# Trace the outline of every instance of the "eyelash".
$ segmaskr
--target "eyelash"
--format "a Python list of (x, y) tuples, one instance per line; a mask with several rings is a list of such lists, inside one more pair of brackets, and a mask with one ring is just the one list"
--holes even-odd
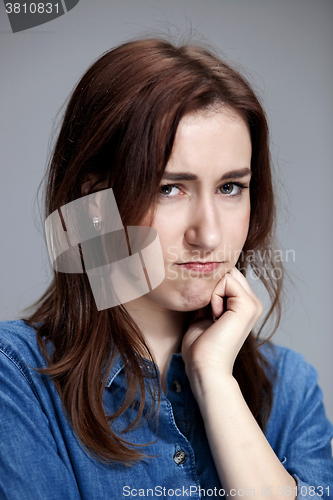
[[(230, 197), (236, 197), (241, 195), (244, 189), (248, 189), (250, 187), (240, 182), (229, 182), (219, 186), (218, 190), (219, 189), (222, 188), (226, 186), (236, 186), (240, 189), (239, 190), (236, 194), (225, 194), (225, 196)], [(161, 185), (159, 189), (166, 188), (168, 187), (180, 189), (180, 187), (174, 184), (163, 184), (165, 185)], [(159, 196), (166, 198), (172, 198), (175, 196), (170, 196), (170, 195), (159, 192)], [(220, 193), (223, 194), (225, 193)]]

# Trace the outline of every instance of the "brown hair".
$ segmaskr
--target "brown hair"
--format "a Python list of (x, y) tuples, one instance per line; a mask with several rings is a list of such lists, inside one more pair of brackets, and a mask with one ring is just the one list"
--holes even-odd
[[(265, 285), (273, 302), (264, 322), (276, 311), (276, 328), (281, 314), (280, 297), (282, 280), (271, 279), (266, 273), (274, 264), (268, 249), (272, 246), (275, 215), (266, 117), (258, 98), (242, 75), (205, 48), (188, 45), (177, 47), (162, 39), (146, 39), (127, 43), (107, 52), (90, 67), (76, 86), (67, 107), (58, 139), (50, 162), (46, 195), (46, 216), (73, 200), (81, 197), (81, 186), (89, 179), (87, 194), (97, 190), (102, 184), (112, 187), (124, 226), (139, 225), (149, 208), (154, 206), (158, 186), (171, 153), (178, 124), (184, 115), (222, 103), (230, 106), (242, 114), (248, 123), (252, 142), (251, 216), (248, 237), (237, 265), (245, 275), (250, 267)], [(141, 401), (133, 427), (142, 417), (145, 399), (145, 387), (142, 370), (142, 358), (153, 359), (138, 327), (122, 305), (97, 312), (86, 274), (67, 274), (54, 272), (54, 281), (37, 304), (37, 310), (26, 320), (37, 329), (38, 341), (48, 361), (48, 367), (41, 371), (52, 376), (77, 436), (89, 450), (101, 458), (127, 462), (143, 457), (139, 449), (114, 432), (111, 425), (133, 402), (137, 390), (141, 390)], [(259, 342), (252, 332), (235, 360), (234, 373), (249, 407), (263, 431), (272, 405), (272, 384), (268, 371), (269, 367), (258, 347)], [(106, 415), (101, 398), (111, 364), (117, 351), (125, 363), (127, 382), (127, 398), (115, 415)], [(53, 345), (52, 355), (48, 355), (47, 342)]]

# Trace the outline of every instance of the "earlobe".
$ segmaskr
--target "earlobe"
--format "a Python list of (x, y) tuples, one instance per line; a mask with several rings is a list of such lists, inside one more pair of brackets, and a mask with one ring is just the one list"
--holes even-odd
[(98, 231), (101, 229), (101, 224), (104, 218), (102, 215), (103, 211), (103, 207), (101, 207), (104, 197), (103, 192), (107, 187), (107, 183), (103, 182), (98, 183), (98, 177), (93, 174), (88, 174), (85, 178), (81, 186), (81, 196), (83, 197), (90, 196), (87, 199), (88, 203), (87, 207), (88, 215), (92, 222), (95, 230)]
[(101, 229), (101, 224), (105, 219), (105, 213), (107, 213), (106, 196), (105, 197), (106, 190), (95, 192), (90, 194), (88, 200), (88, 204), (87, 206), (89, 218), (92, 220), (94, 227), (97, 231)]

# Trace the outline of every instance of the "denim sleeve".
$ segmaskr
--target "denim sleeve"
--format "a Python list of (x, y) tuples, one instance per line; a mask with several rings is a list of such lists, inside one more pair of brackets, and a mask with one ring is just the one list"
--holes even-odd
[(282, 462), (287, 471), (297, 480), (297, 500), (310, 500), (316, 498), (328, 499), (333, 497), (333, 463), (331, 443), (333, 435), (333, 427), (326, 416), (322, 399), (323, 395), (321, 390), (317, 383), (318, 376), (316, 371), (311, 365), (307, 363), (301, 355), (289, 351), (285, 364), (285, 368), (289, 373), (284, 379), (284, 395), (281, 401), (287, 421), (289, 420), (288, 441), (286, 448), (286, 455)]
[(19, 362), (18, 357), (8, 349), (4, 349), (0, 348), (0, 500), (57, 500), (61, 499), (80, 500), (80, 495), (76, 483), (75, 477), (61, 459), (50, 426), (49, 421), (45, 413), (35, 385), (30, 374), (31, 370)]

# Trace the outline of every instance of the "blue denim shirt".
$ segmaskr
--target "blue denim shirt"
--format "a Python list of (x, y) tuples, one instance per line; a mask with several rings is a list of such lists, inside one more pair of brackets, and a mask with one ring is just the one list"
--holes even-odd
[[(202, 421), (193, 419), (197, 411), (197, 406), (186, 375), (181, 354), (173, 354), (167, 371), (166, 394), (162, 393), (158, 419), (144, 418), (138, 426), (123, 437), (134, 443), (150, 443), (142, 450), (150, 456), (130, 467), (117, 463), (102, 463), (91, 456), (78, 441), (63, 410), (61, 401), (53, 382), (32, 369), (46, 364), (38, 348), (34, 330), (21, 321), (0, 322), (0, 499), (21, 500), (77, 500), (132, 499), (137, 497), (160, 498), (221, 498), (223, 492), (208, 445)], [(299, 354), (282, 347), (269, 348), (262, 346), (263, 352), (280, 375), (274, 384), (274, 403), (266, 431), (268, 441), (286, 469), (298, 481), (298, 498), (326, 498), (333, 496), (333, 462), (330, 442), (333, 435), (333, 427), (326, 417), (322, 401), (322, 393), (317, 384), (316, 371)], [(113, 412), (119, 407), (126, 390), (125, 375), (122, 362), (119, 358), (111, 369), (104, 395), (104, 403), (107, 410)], [(115, 424), (119, 432), (133, 419), (136, 409), (131, 407)], [(145, 412), (149, 413), (151, 402), (148, 397)], [(270, 496), (270, 491), (263, 491), (261, 498)], [(244, 496), (254, 496), (253, 492), (243, 492)], [(286, 492), (281, 488), (281, 497)], [(295, 496), (292, 490), (290, 498)]]

